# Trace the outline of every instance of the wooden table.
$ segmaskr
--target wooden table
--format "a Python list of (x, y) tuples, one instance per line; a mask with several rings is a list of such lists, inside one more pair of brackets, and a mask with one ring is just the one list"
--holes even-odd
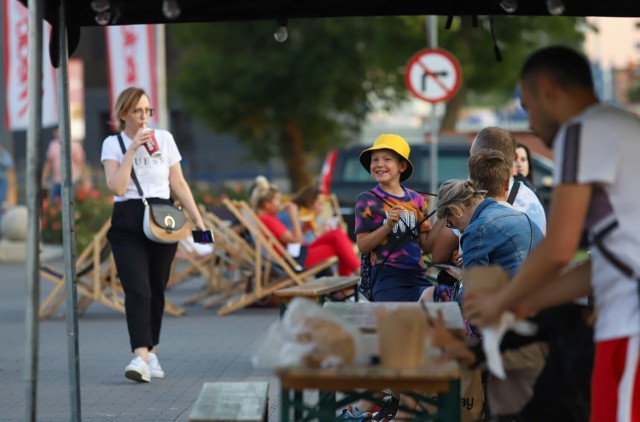
[[(286, 306), (289, 301), (295, 297), (304, 297), (312, 299), (322, 305), (327, 301), (345, 301), (352, 297), (357, 303), (359, 299), (357, 285), (359, 281), (359, 277), (355, 276), (327, 276), (311, 280), (301, 285), (297, 285), (277, 290), (274, 294), (279, 298), (280, 306), (280, 314), (283, 315), (286, 310)], [(350, 289), (354, 292), (350, 294), (345, 294), (344, 291)]]
[[(332, 314), (356, 326), (364, 333), (377, 333), (377, 327), (376, 310), (381, 307), (385, 307), (391, 309), (403, 307), (414, 307), (419, 309), (423, 306), (416, 302), (328, 302), (324, 304), (324, 308)], [(452, 330), (465, 330), (464, 322), (459, 304), (456, 302), (440, 302), (436, 303), (425, 303), (431, 317), (435, 318), (439, 309), (442, 313), (444, 318), (445, 326)]]
[[(290, 422), (292, 415), (295, 420), (303, 420), (336, 421), (336, 412), (361, 398), (372, 398), (371, 392), (387, 389), (408, 394), (418, 401), (437, 406), (437, 414), (430, 414), (423, 410), (414, 410), (414, 420), (453, 422), (460, 422), (460, 376), (457, 364), (451, 361), (432, 361), (422, 368), (416, 369), (393, 369), (373, 366), (348, 367), (331, 369), (290, 367), (277, 369), (276, 373), (281, 383), (281, 422)], [(319, 402), (314, 405), (307, 405), (302, 400), (304, 390), (317, 390), (321, 393)], [(336, 399), (336, 392), (345, 392), (345, 397), (339, 400)]]

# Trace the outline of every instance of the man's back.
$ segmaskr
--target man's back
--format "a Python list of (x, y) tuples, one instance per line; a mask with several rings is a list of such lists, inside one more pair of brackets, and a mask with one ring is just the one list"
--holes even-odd
[(594, 105), (564, 126), (558, 134), (554, 147), (554, 154), (562, 165), (557, 169), (554, 179), (554, 184), (592, 184), (593, 191), (585, 224), (595, 242), (591, 245), (592, 269), (592, 283), (599, 313), (595, 333), (596, 340), (606, 340), (640, 333), (640, 308), (638, 298), (638, 280), (625, 274), (625, 266), (636, 278), (640, 271), (640, 220), (637, 215), (640, 208), (640, 197), (637, 193), (638, 165), (640, 161), (640, 144), (637, 139), (640, 128), (640, 121), (634, 116), (621, 110), (608, 106)]

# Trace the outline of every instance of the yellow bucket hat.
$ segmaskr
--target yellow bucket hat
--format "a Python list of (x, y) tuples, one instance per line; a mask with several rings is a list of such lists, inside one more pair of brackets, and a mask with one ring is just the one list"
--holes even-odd
[(401, 136), (394, 134), (382, 134), (377, 138), (372, 147), (365, 150), (360, 154), (359, 159), (364, 168), (370, 173), (371, 155), (373, 150), (388, 149), (394, 151), (406, 161), (408, 165), (406, 170), (400, 175), (400, 181), (405, 181), (410, 177), (413, 171), (413, 165), (409, 159), (410, 151), (410, 146)]

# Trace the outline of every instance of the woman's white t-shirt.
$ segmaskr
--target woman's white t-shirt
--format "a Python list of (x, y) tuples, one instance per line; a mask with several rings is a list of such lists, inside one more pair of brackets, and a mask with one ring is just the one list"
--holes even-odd
[[(170, 167), (180, 162), (182, 158), (172, 135), (167, 130), (153, 129), (161, 154), (158, 158), (151, 158), (144, 146), (137, 149), (133, 162), (133, 167), (145, 198), (154, 197), (167, 199), (170, 197), (169, 174)], [(117, 135), (110, 135), (103, 141), (101, 157), (102, 164), (106, 160), (114, 160), (122, 164), (124, 154), (120, 146)], [(114, 195), (115, 202), (141, 198), (132, 178), (128, 184), (126, 192), (122, 196)], [(132, 141), (125, 133), (120, 132), (126, 149), (131, 145)]]

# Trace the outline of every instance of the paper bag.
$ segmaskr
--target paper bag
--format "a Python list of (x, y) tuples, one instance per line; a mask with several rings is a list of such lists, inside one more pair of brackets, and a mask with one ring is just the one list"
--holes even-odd
[(380, 346), (380, 359), (382, 366), (392, 368), (416, 368), (423, 367), (425, 362), (424, 351), (427, 325), (425, 313), (419, 308), (391, 308), (381, 307), (376, 313)]

